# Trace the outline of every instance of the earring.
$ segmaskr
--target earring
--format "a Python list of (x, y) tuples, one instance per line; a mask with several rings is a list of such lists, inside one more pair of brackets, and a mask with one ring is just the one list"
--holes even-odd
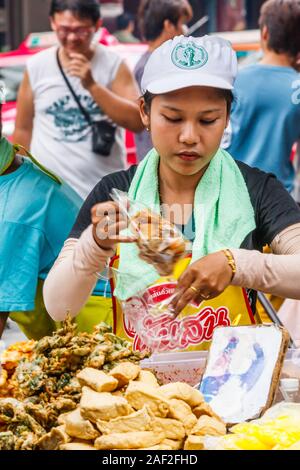
[(150, 127), (146, 127), (146, 131), (149, 132), (150, 132)]

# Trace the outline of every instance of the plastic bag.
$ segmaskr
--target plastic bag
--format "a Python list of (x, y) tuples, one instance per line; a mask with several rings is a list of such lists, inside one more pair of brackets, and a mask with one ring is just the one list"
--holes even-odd
[(139, 254), (140, 258), (155, 268), (160, 276), (168, 276), (172, 275), (176, 263), (185, 255), (187, 248), (187, 243), (183, 236), (176, 226), (140, 203), (129, 199), (127, 193), (113, 189), (111, 195), (112, 199), (119, 204), (120, 208), (129, 220), (129, 228), (133, 234), (137, 236), (137, 245), (139, 248)]

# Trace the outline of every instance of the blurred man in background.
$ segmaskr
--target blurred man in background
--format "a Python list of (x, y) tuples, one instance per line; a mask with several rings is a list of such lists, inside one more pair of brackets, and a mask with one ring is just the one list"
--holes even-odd
[[(108, 47), (93, 43), (94, 36), (102, 24), (98, 0), (52, 0), (50, 14), (52, 28), (55, 32), (61, 45), (41, 52), (29, 59), (24, 79), (19, 92), (16, 125), (14, 141), (30, 148), (43, 164), (67, 181), (82, 197), (86, 198), (97, 182), (107, 174), (124, 169), (127, 163), (123, 127), (137, 133), (143, 128), (137, 103), (139, 92), (132, 73), (124, 61)], [(108, 154), (98, 148), (104, 147), (107, 142), (110, 146)]]
[(268, 0), (262, 7), (259, 21), (261, 32), (261, 42), (264, 55), (260, 63), (246, 67), (240, 71), (235, 86), (235, 98), (229, 131), (229, 145), (224, 146), (232, 156), (250, 165), (275, 174), (290, 193), (293, 189), (295, 176), (295, 171), (290, 158), (293, 145), (300, 137), (300, 107), (299, 100), (294, 100), (296, 82), (299, 78), (300, 62), (300, 0)]
[[(145, 65), (152, 52), (164, 42), (175, 37), (175, 36), (185, 34), (187, 28), (186, 24), (193, 18), (193, 11), (191, 6), (187, 0), (142, 0), (138, 14), (139, 21), (139, 25), (143, 39), (148, 43), (149, 47), (148, 51), (143, 55), (137, 64), (134, 73), (137, 82), (141, 89), (141, 81), (143, 74)], [(136, 135), (136, 143), (138, 160), (141, 161), (153, 147), (150, 135), (146, 129), (144, 131)]]
[(124, 43), (139, 43), (140, 41), (135, 37), (133, 33), (135, 28), (134, 16), (126, 12), (118, 16), (116, 20), (117, 30), (114, 34), (114, 35), (118, 40), (119, 42)]

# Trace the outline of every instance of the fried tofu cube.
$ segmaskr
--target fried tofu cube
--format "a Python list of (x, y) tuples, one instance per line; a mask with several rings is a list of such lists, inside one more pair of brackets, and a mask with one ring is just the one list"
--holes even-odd
[(186, 434), (185, 429), (182, 422), (174, 419), (166, 418), (153, 418), (151, 424), (151, 431), (157, 432), (164, 433), (166, 439), (177, 440), (181, 440), (185, 438)]
[(121, 433), (125, 433), (137, 431), (143, 431), (150, 430), (151, 424), (151, 418), (148, 412), (146, 406), (143, 409), (124, 417), (120, 417), (113, 419), (108, 422), (104, 421), (97, 421), (97, 426), (102, 434)]
[(168, 439), (164, 439), (161, 443), (162, 446), (166, 446), (171, 447), (171, 450), (178, 450), (182, 449), (184, 444), (184, 440), (183, 439), (179, 440)]
[(204, 450), (204, 442), (203, 444), (204, 437), (202, 436), (203, 437), (198, 436), (190, 435), (185, 442), (184, 446), (184, 450)]
[(96, 439), (99, 435), (99, 433), (90, 422), (82, 417), (81, 414), (80, 408), (78, 408), (72, 412), (67, 416), (65, 426), (66, 431), (69, 436), (85, 440), (92, 440)]
[(131, 382), (128, 387), (126, 391), (125, 396), (129, 403), (133, 408), (137, 410), (141, 409), (145, 406), (147, 406), (149, 413), (153, 416), (161, 417), (163, 418), (168, 416), (169, 410), (169, 404), (158, 388), (149, 386), (141, 382)]
[(155, 376), (151, 371), (145, 370), (141, 370), (139, 375), (136, 379), (137, 382), (141, 382), (151, 386), (154, 387), (160, 387), (156, 377)]
[(174, 399), (169, 400), (170, 410), (168, 416), (170, 418), (175, 419), (182, 422), (185, 429), (187, 435), (189, 435), (191, 431), (197, 423), (197, 418), (193, 413), (191, 408), (185, 401)]
[(84, 386), (82, 392), (82, 397), (80, 402), (81, 414), (83, 418), (89, 420), (94, 423), (97, 423), (98, 420), (108, 421), (112, 419), (116, 418), (120, 416), (125, 416), (131, 414), (133, 410), (126, 400), (125, 398), (111, 395), (111, 394), (103, 392), (101, 393), (96, 392)]
[(86, 386), (98, 392), (112, 392), (117, 389), (118, 385), (118, 380), (103, 372), (96, 369), (90, 368), (85, 368), (77, 374), (77, 378), (82, 386)]
[(162, 435), (155, 433), (151, 431), (143, 431), (139, 432), (119, 433), (113, 433), (108, 435), (104, 435), (100, 437), (96, 440), (94, 444), (97, 449), (102, 450), (107, 450), (114, 449), (119, 450), (132, 449), (136, 449), (154, 446), (161, 443), (164, 438), (163, 433)]
[(71, 441), (70, 437), (68, 435), (62, 427), (55, 427), (57, 428), (52, 428), (52, 430), (48, 433), (39, 439), (37, 445), (40, 450), (58, 450), (60, 447), (60, 445), (66, 444)]
[(198, 421), (194, 428), (192, 429), (191, 433), (192, 435), (203, 436), (207, 435), (214, 436), (219, 436), (226, 435), (226, 428), (225, 424), (215, 418), (214, 418), (207, 416), (201, 416)]
[(212, 410), (212, 409), (208, 403), (204, 402), (202, 404), (194, 408), (193, 407), (193, 412), (198, 419), (202, 416), (209, 416), (217, 419), (221, 421), (223, 420)]
[(115, 367), (110, 371), (109, 375), (115, 378), (118, 382), (118, 388), (121, 388), (129, 384), (129, 382), (136, 379), (140, 373), (141, 369), (140, 366), (130, 362), (122, 362)]
[(177, 399), (181, 400), (185, 402), (193, 408), (201, 405), (204, 401), (203, 395), (197, 390), (185, 383), (176, 382), (174, 383), (170, 383), (160, 387), (160, 390), (164, 395), (167, 399)]
[(60, 446), (60, 450), (67, 451), (96, 451), (97, 449), (93, 446), (88, 444), (78, 443), (72, 442), (74, 443), (70, 443), (66, 444)]

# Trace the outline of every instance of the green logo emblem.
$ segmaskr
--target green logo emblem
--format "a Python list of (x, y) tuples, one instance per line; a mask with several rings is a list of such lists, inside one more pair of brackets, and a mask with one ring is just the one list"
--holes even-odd
[(202, 67), (207, 63), (208, 59), (208, 54), (205, 48), (196, 45), (194, 42), (190, 41), (185, 44), (178, 44), (174, 49), (172, 55), (172, 60), (175, 65), (180, 68), (185, 69), (196, 69)]

